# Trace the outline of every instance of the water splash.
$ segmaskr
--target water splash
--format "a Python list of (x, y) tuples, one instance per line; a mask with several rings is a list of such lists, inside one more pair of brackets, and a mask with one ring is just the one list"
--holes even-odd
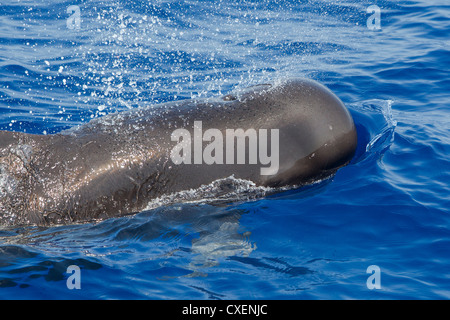
[(394, 140), (394, 134), (397, 122), (394, 118), (392, 108), (393, 100), (372, 99), (358, 102), (348, 105), (353, 116), (358, 133), (358, 146), (354, 162), (358, 162), (372, 156), (377, 157), (384, 154), (384, 153), (392, 144)]
[(365, 106), (372, 109), (373, 111), (377, 112), (381, 111), (382, 115), (383, 115), (386, 122), (385, 126), (381, 130), (381, 132), (374, 136), (371, 140), (366, 147), (366, 152), (369, 152), (373, 149), (378, 145), (382, 145), (389, 140), (389, 144), (393, 142), (393, 135), (395, 128), (397, 125), (397, 121), (394, 120), (392, 112), (392, 100), (370, 100), (365, 102)]
[(213, 181), (209, 184), (200, 186), (199, 188), (186, 190), (159, 197), (150, 201), (144, 211), (149, 210), (163, 206), (178, 203), (208, 203), (231, 202), (247, 201), (249, 200), (261, 198), (270, 193), (274, 192), (279, 189), (260, 186), (257, 186), (254, 182), (247, 180), (235, 178), (234, 175), (226, 178)]

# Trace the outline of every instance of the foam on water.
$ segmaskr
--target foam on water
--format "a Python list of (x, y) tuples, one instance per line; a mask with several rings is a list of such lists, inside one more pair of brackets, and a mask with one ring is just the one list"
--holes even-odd
[(185, 190), (153, 199), (149, 203), (145, 210), (150, 210), (161, 206), (174, 204), (177, 203), (212, 203), (227, 202), (229, 203), (243, 201), (247, 201), (263, 197), (268, 194), (283, 190), (284, 189), (278, 189), (260, 186), (256, 186), (254, 182), (248, 180), (238, 179), (231, 175), (230, 177), (216, 180), (207, 185), (203, 185), (196, 189)]

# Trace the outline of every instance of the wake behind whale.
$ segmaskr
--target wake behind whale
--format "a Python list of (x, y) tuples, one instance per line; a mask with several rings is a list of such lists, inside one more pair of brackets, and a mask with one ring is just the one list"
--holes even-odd
[(175, 102), (108, 115), (62, 133), (47, 136), (0, 131), (0, 221), (1, 225), (70, 223), (96, 220), (140, 212), (153, 200), (210, 184), (230, 177), (250, 182), (259, 188), (276, 188), (287, 186), (308, 184), (331, 175), (350, 160), (356, 149), (357, 140), (355, 127), (351, 116), (341, 101), (327, 88), (313, 80), (297, 79), (274, 85), (265, 84), (219, 98)]

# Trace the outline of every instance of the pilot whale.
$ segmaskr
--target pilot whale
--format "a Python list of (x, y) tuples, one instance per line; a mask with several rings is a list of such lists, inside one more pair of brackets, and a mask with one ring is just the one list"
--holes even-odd
[(199, 187), (230, 176), (251, 181), (256, 185), (270, 187), (301, 186), (332, 175), (351, 160), (357, 146), (357, 135), (352, 117), (340, 99), (321, 83), (307, 79), (290, 79), (274, 84), (262, 84), (216, 98), (183, 100), (106, 115), (58, 134), (39, 135), (5, 131), (0, 131), (0, 225), (46, 225), (93, 221), (141, 212), (151, 200), (161, 196)]

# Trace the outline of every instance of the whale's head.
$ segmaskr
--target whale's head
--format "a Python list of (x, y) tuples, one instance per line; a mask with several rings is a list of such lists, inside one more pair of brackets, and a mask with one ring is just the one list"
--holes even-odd
[[(250, 108), (258, 111), (261, 126), (279, 130), (278, 145), (279, 161), (276, 173), (262, 177), (263, 183), (269, 186), (277, 186), (297, 184), (301, 184), (329, 176), (350, 161), (355, 152), (357, 144), (357, 132), (351, 115), (341, 100), (325, 86), (315, 81), (306, 79), (297, 79), (282, 82), (278, 84), (270, 85), (266, 84), (253, 87), (235, 96), (241, 101), (245, 102)], [(272, 147), (274, 142), (272, 141), (271, 150), (278, 150)]]

